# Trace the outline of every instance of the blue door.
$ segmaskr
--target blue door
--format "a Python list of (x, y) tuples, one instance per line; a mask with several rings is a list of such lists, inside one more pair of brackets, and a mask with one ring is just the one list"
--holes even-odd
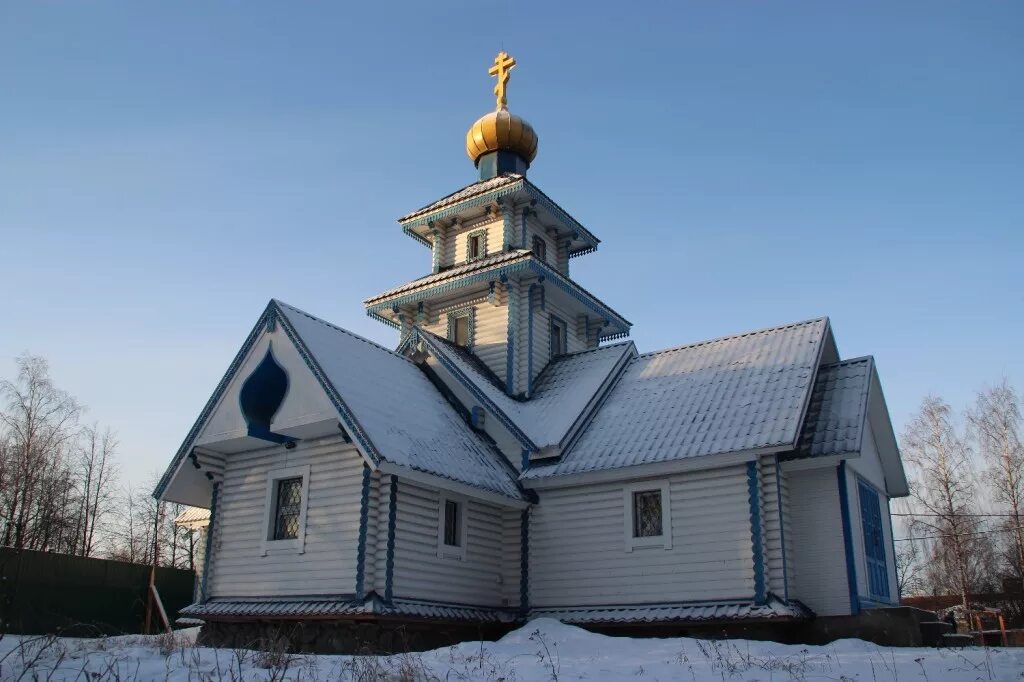
[(862, 481), (858, 481), (858, 489), (865, 549), (870, 596), (877, 599), (888, 601), (890, 597), (884, 535), (880, 505), (880, 498), (877, 492)]

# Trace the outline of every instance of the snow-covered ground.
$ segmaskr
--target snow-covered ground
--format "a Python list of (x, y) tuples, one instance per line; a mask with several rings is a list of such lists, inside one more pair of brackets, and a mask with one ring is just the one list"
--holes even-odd
[(685, 680), (689, 682), (743, 680), (905, 681), (944, 682), (951, 680), (1024, 680), (1024, 649), (918, 649), (881, 647), (858, 640), (842, 640), (826, 646), (794, 646), (742, 640), (716, 641), (689, 639), (637, 639), (601, 636), (548, 619), (537, 619), (494, 643), (471, 642), (423, 653), (383, 657), (285, 655), (193, 646), (197, 629), (180, 631), (174, 636), (132, 636), (98, 639), (59, 639), (9, 635), (0, 640), (0, 680), (228, 680), (352, 680), (515, 681), (587, 680), (593, 682), (628, 680)]

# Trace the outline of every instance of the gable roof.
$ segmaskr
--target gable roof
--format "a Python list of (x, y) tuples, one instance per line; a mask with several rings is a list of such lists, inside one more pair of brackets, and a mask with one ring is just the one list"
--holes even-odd
[(645, 354), (632, 360), (583, 434), (558, 462), (548, 465), (536, 465), (520, 476), (525, 479), (549, 477), (749, 450), (781, 450), (795, 447), (817, 367), (830, 333), (828, 318), (822, 318)]
[(619, 343), (554, 358), (537, 378), (534, 393), (528, 401), (512, 399), (483, 372), (466, 351), (429, 332), (419, 330), (420, 337), (441, 363), (479, 399), (495, 412), (525, 447), (537, 451), (549, 446), (560, 446), (586, 416), (588, 406), (592, 407), (600, 391), (629, 358), (637, 354), (632, 342)]
[(873, 360), (870, 356), (820, 366), (812, 392), (806, 418), (794, 457), (812, 457), (859, 453), (861, 449), (868, 407), (868, 399)]
[(274, 319), (279, 322), (339, 412), (339, 418), (364, 457), (375, 466), (383, 462), (430, 474), (518, 500), (524, 498), (511, 469), (499, 453), (467, 424), (418, 367), (404, 357), (366, 339), (274, 299), (270, 304), (188, 436), (154, 494), (160, 496), (219, 400), (223, 390), (258, 336), (258, 331)]

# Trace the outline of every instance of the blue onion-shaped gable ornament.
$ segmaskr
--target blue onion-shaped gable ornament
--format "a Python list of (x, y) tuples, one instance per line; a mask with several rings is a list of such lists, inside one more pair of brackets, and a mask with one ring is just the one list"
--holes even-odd
[(240, 409), (252, 435), (269, 434), (271, 421), (283, 402), (289, 386), (288, 374), (278, 363), (273, 355), (271, 345), (260, 363), (244, 382), (241, 388), (239, 398)]

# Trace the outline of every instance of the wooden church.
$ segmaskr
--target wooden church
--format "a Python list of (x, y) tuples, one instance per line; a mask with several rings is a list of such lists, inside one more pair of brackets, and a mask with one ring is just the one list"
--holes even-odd
[(849, 615), (898, 603), (889, 501), (909, 491), (873, 358), (841, 359), (828, 318), (819, 318), (641, 354), (630, 340), (628, 320), (571, 278), (572, 259), (595, 252), (600, 240), (526, 177), (539, 145), (533, 127), (507, 109), (505, 90), (514, 59), (501, 52), (489, 72), (497, 78), (497, 108), (472, 124), (465, 143), (480, 180), (399, 219), (402, 231), (430, 252), (430, 273), (365, 300), (367, 314), (399, 332), (393, 351), (275, 299), (267, 305), (154, 491), (158, 499), (209, 509), (203, 566), (194, 603), (182, 615), (202, 620), (208, 643), (244, 643), (286, 627), (295, 647), (320, 649), (397, 648), (396, 633), (418, 645), (499, 632), (541, 615), (605, 631), (654, 630), (678, 633), (728, 630), (781, 632), (809, 619)]

